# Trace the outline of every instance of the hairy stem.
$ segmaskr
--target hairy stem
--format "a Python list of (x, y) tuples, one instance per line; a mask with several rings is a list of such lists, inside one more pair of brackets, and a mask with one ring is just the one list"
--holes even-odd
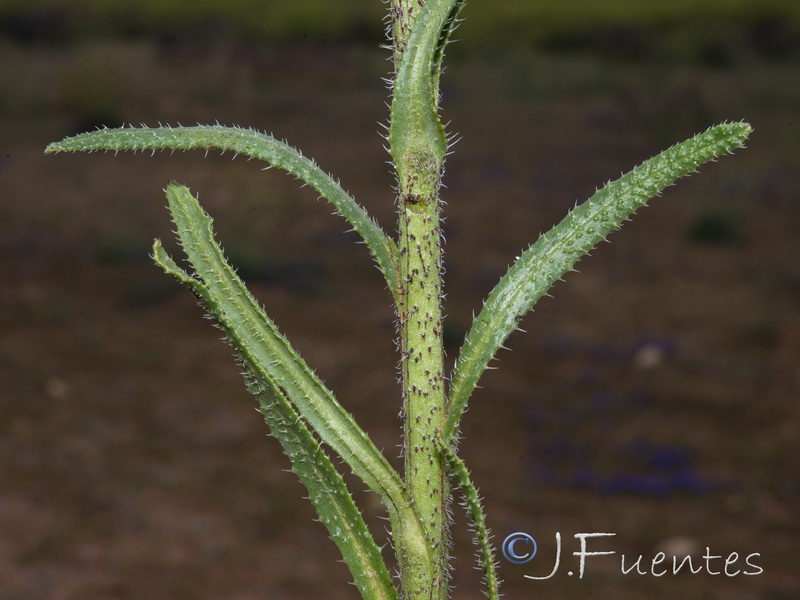
[(438, 182), (429, 180), (439, 176), (430, 166), (419, 166), (420, 179), (404, 182), (400, 203), (400, 258), (401, 280), (399, 314), (402, 345), (401, 363), (405, 422), (405, 467), (407, 491), (423, 523), (423, 527), (437, 564), (432, 565), (433, 587), (444, 586), (443, 561), (446, 539), (444, 515), (446, 503), (446, 483), (440, 457), (433, 440), (444, 424), (445, 399), (442, 339), (440, 236), (438, 206)]
[(434, 441), (444, 425), (447, 405), (443, 362), (441, 297), (442, 281), (439, 205), (440, 182), (447, 142), (438, 114), (438, 62), (443, 51), (442, 36), (454, 19), (456, 0), (396, 0), (392, 5), (393, 29), (395, 49), (395, 76), (389, 135), (390, 149), (397, 175), (399, 219), (398, 262), (399, 266), (398, 327), (400, 334), (404, 424), (405, 481), (407, 494), (422, 524), (433, 559), (426, 565), (400, 564), (404, 595), (409, 598), (429, 600), (447, 598), (447, 558), (449, 543), (447, 512), (449, 490), (442, 457)]

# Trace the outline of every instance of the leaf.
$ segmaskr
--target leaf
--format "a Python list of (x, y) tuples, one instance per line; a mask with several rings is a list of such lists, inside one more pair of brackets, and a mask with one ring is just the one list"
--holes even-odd
[(440, 165), (445, 155), (447, 144), (445, 133), (438, 115), (438, 88), (443, 52), (462, 5), (463, 0), (427, 0), (415, 21), (397, 70), (394, 85), (389, 133), (390, 150), (401, 181), (405, 177), (408, 161), (418, 160), (422, 153)]
[[(306, 488), (322, 523), (339, 549), (363, 598), (396, 600), (399, 596), (377, 546), (340, 475), (287, 398), (284, 392), (274, 380), (261, 378), (255, 374), (257, 370), (245, 353), (239, 353), (239, 357), (244, 366), (247, 388), (258, 400), (259, 408), (273, 436), (277, 438), (292, 465), (293, 470)], [(154, 260), (166, 272), (193, 288), (200, 283), (177, 266), (157, 240), (153, 249)], [(203, 299), (203, 303), (215, 318), (220, 318)]]
[(225, 261), (222, 251), (214, 240), (211, 221), (186, 187), (173, 183), (166, 189), (170, 208), (184, 250), (195, 272), (195, 276), (189, 276), (163, 261), (163, 254), (156, 245), (156, 258), (169, 266), (169, 272), (190, 288), (201, 303), (218, 323), (255, 380), (266, 389), (277, 389), (290, 401), (295, 410), (322, 441), (337, 453), (369, 488), (379, 495), (387, 509), (395, 537), (400, 536), (412, 543), (420, 544), (424, 538), (418, 518), (406, 499), (402, 482), (399, 476), (361, 428), (337, 401), (329, 390), (290, 345)]
[(277, 386), (272, 383), (266, 389), (257, 376), (253, 375), (253, 365), (247, 365), (248, 388), (258, 399), (261, 412), (274, 436), (279, 440), (284, 452), (292, 463), (293, 469), (309, 492), (308, 496), (315, 508), (320, 520), (327, 529), (332, 539), (339, 549), (363, 598), (379, 600), (399, 600), (399, 595), (381, 555), (381, 551), (368, 529), (342, 477)]
[(459, 15), (465, 4), (465, 0), (455, 0), (455, 2), (449, 2), (450, 5), (449, 12), (444, 25), (440, 33), (439, 39), (434, 57), (433, 86), (434, 91), (439, 89), (439, 81), (443, 67), (443, 63), (445, 48), (452, 38), (452, 34), (456, 28), (459, 22)]
[(702, 164), (742, 146), (752, 130), (745, 122), (718, 125), (651, 158), (617, 180), (609, 183), (584, 203), (572, 210), (559, 224), (543, 235), (518, 258), (486, 299), (463, 344), (455, 367), (450, 390), (450, 406), (443, 434), (445, 440), (452, 439), (469, 398), (490, 361), (522, 318), (556, 281), (569, 271), (577, 261), (622, 224), (629, 216), (681, 177), (690, 174)]
[(471, 480), (469, 472), (464, 462), (449, 445), (439, 436), (435, 436), (434, 440), (438, 450), (444, 457), (450, 475), (456, 478), (462, 493), (466, 506), (474, 527), (476, 536), (475, 540), (479, 548), (481, 567), (484, 574), (488, 600), (497, 600), (499, 596), (499, 583), (496, 572), (496, 563), (494, 557), (494, 550), (491, 543), (491, 537), (485, 521), (485, 517), (478, 491)]
[(183, 150), (196, 149), (229, 151), (264, 161), (293, 175), (311, 187), (328, 200), (361, 236), (369, 247), (396, 300), (398, 285), (394, 243), (367, 213), (333, 178), (318, 167), (314, 161), (304, 156), (296, 149), (270, 136), (250, 129), (216, 126), (101, 129), (71, 137), (47, 146), (46, 153), (77, 151), (129, 151)]

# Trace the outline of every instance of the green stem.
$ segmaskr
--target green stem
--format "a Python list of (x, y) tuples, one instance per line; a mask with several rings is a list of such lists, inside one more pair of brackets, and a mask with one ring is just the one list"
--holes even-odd
[(398, 261), (400, 275), (397, 307), (401, 346), (401, 366), (404, 418), (404, 445), (406, 493), (421, 521), (431, 554), (426, 565), (419, 559), (401, 565), (403, 592), (408, 599), (442, 599), (447, 597), (447, 563), (449, 540), (447, 513), (449, 490), (442, 456), (434, 442), (444, 425), (447, 405), (443, 361), (441, 293), (442, 288), (441, 237), (439, 214), (439, 190), (447, 138), (438, 116), (438, 77), (437, 58), (441, 58), (443, 33), (453, 21), (455, 0), (429, 0), (421, 6), (416, 0), (395, 0), (392, 5), (396, 72), (389, 133), (390, 148), (397, 175), (399, 219)]
[[(407, 493), (422, 521), (428, 542), (435, 558), (430, 575), (434, 578), (429, 584), (436, 588), (444, 588), (444, 559), (447, 543), (445, 514), (447, 488), (441, 458), (434, 444), (435, 435), (443, 428), (445, 415), (445, 396), (442, 339), (440, 235), (438, 208), (438, 183), (429, 181), (430, 176), (439, 174), (430, 166), (420, 166), (417, 171), (421, 179), (403, 181), (400, 203), (400, 243), (399, 250), (401, 277), (399, 312), (402, 346), (401, 366), (405, 423), (405, 468)], [(433, 598), (445, 595), (443, 590), (434, 593)]]

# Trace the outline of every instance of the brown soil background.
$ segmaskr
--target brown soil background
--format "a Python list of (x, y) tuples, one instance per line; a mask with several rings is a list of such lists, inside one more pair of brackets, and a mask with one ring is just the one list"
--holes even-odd
[[(290, 178), (246, 160), (200, 154), (43, 156), (46, 143), (106, 123), (236, 123), (266, 130), (300, 148), (338, 178), (385, 226), (393, 231), (392, 180), (377, 124), (386, 121), (386, 53), (371, 46), (301, 41), (276, 46), (135, 39), (61, 44), (0, 42), (0, 272), (0, 600), (127, 598), (356, 598), (335, 551), (242, 386), (232, 355), (186, 292), (151, 265), (147, 254), (155, 236), (177, 253), (161, 190), (170, 179), (190, 185), (215, 219), (219, 237), (273, 319), (397, 465), (400, 430), (393, 317), (388, 293), (364, 249), (327, 205)], [(515, 531), (530, 531), (540, 542), (543, 559), (520, 567), (499, 559), (507, 598), (654, 598), (787, 600), (800, 597), (798, 483), (800, 360), (800, 84), (797, 55), (778, 61), (734, 48), (731, 61), (647, 61), (585, 52), (565, 53), (487, 49), (479, 53), (453, 51), (445, 77), (444, 116), (462, 137), (447, 162), (445, 199), (447, 340), (451, 361), (480, 301), (516, 255), (600, 184), (716, 121), (746, 119), (756, 128), (747, 148), (673, 187), (580, 264), (524, 322), (470, 404), (461, 450), (482, 493), (496, 542)], [(612, 493), (573, 482), (575, 457), (541, 455), (541, 439), (576, 443), (582, 463), (608, 475), (626, 472), (617, 446), (636, 440), (692, 451), (696, 476), (712, 485), (708, 492)], [(618, 554), (651, 556), (677, 538), (718, 555), (760, 553), (761, 576), (620, 575)], [(456, 506), (454, 599), (482, 598), (463, 512)], [(584, 580), (566, 576), (577, 532), (615, 531), (614, 541), (597, 543), (618, 556), (590, 559)], [(352, 488), (379, 540), (386, 540), (379, 502), (354, 480)], [(555, 532), (564, 535), (564, 567), (545, 583), (524, 579), (550, 571)], [(567, 479), (540, 477), (545, 466)]]

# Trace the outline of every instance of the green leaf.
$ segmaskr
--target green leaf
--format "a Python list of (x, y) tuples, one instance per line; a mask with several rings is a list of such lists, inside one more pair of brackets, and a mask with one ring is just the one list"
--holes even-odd
[(166, 191), (170, 208), (184, 250), (195, 272), (195, 276), (182, 275), (173, 268), (168, 271), (188, 286), (221, 327), (252, 375), (267, 389), (276, 389), (288, 398), (294, 408), (322, 441), (335, 451), (381, 500), (387, 508), (395, 537), (401, 537), (418, 548), (424, 541), (421, 525), (413, 509), (408, 504), (400, 477), (360, 427), (336, 400), (331, 392), (294, 350), (226, 262), (221, 249), (215, 242), (210, 219), (186, 187), (171, 183)]
[(449, 474), (456, 478), (464, 499), (466, 507), (472, 521), (476, 537), (475, 540), (480, 552), (480, 561), (484, 576), (488, 600), (499, 600), (499, 582), (497, 578), (494, 554), (490, 533), (486, 525), (484, 512), (482, 507), (478, 490), (472, 482), (466, 465), (449, 444), (447, 444), (438, 434), (434, 439), (438, 451), (444, 456)]
[(443, 52), (463, 2), (462, 0), (427, 0), (415, 22), (396, 72), (391, 110), (391, 121), (389, 132), (390, 149), (401, 182), (409, 169), (408, 162), (421, 160), (420, 154), (433, 159), (437, 164), (441, 164), (447, 148), (446, 136), (438, 115), (438, 88)]
[(183, 150), (196, 149), (229, 151), (264, 161), (293, 175), (325, 197), (362, 237), (371, 251), (393, 294), (397, 298), (398, 285), (394, 243), (360, 205), (329, 175), (319, 168), (314, 161), (304, 156), (296, 149), (267, 135), (248, 128), (215, 126), (101, 129), (71, 137), (47, 146), (46, 153), (83, 151), (130, 151)]
[(693, 172), (702, 164), (742, 146), (751, 132), (751, 127), (745, 123), (731, 123), (716, 126), (665, 151), (640, 165), (619, 179), (609, 183), (584, 203), (572, 210), (558, 225), (542, 236), (518, 258), (489, 295), (466, 337), (455, 367), (450, 390), (450, 406), (443, 436), (446, 441), (452, 439), (469, 398), (490, 361), (522, 318), (534, 305), (577, 261), (622, 224), (629, 216), (681, 177)]
[[(246, 353), (239, 352), (239, 357), (245, 369), (245, 377), (248, 389), (258, 400), (259, 408), (273, 436), (277, 438), (292, 465), (293, 470), (307, 489), (320, 519), (340, 551), (353, 576), (355, 584), (364, 598), (396, 600), (398, 595), (380, 552), (352, 498), (341, 476), (287, 398), (285, 393), (274, 380), (257, 375), (257, 368)], [(153, 259), (166, 272), (193, 288), (202, 284), (177, 266), (157, 240), (153, 249)], [(214, 318), (221, 319), (207, 303), (210, 298), (204, 289), (200, 296), (202, 303)]]
[(442, 72), (444, 55), (447, 44), (451, 41), (453, 33), (459, 22), (459, 15), (465, 4), (465, 0), (457, 0), (447, 3), (450, 4), (449, 13), (441, 32), (434, 57), (434, 67), (433, 90), (439, 90), (439, 80)]
[(363, 598), (379, 600), (397, 600), (399, 595), (381, 555), (381, 551), (370, 533), (341, 476), (323, 450), (277, 386), (271, 381), (265, 389), (262, 381), (254, 373), (253, 365), (247, 365), (246, 372), (248, 388), (258, 399), (260, 411), (274, 436), (279, 440), (284, 452), (291, 461), (293, 469), (309, 492), (308, 498), (313, 504), (321, 521), (340, 551)]

